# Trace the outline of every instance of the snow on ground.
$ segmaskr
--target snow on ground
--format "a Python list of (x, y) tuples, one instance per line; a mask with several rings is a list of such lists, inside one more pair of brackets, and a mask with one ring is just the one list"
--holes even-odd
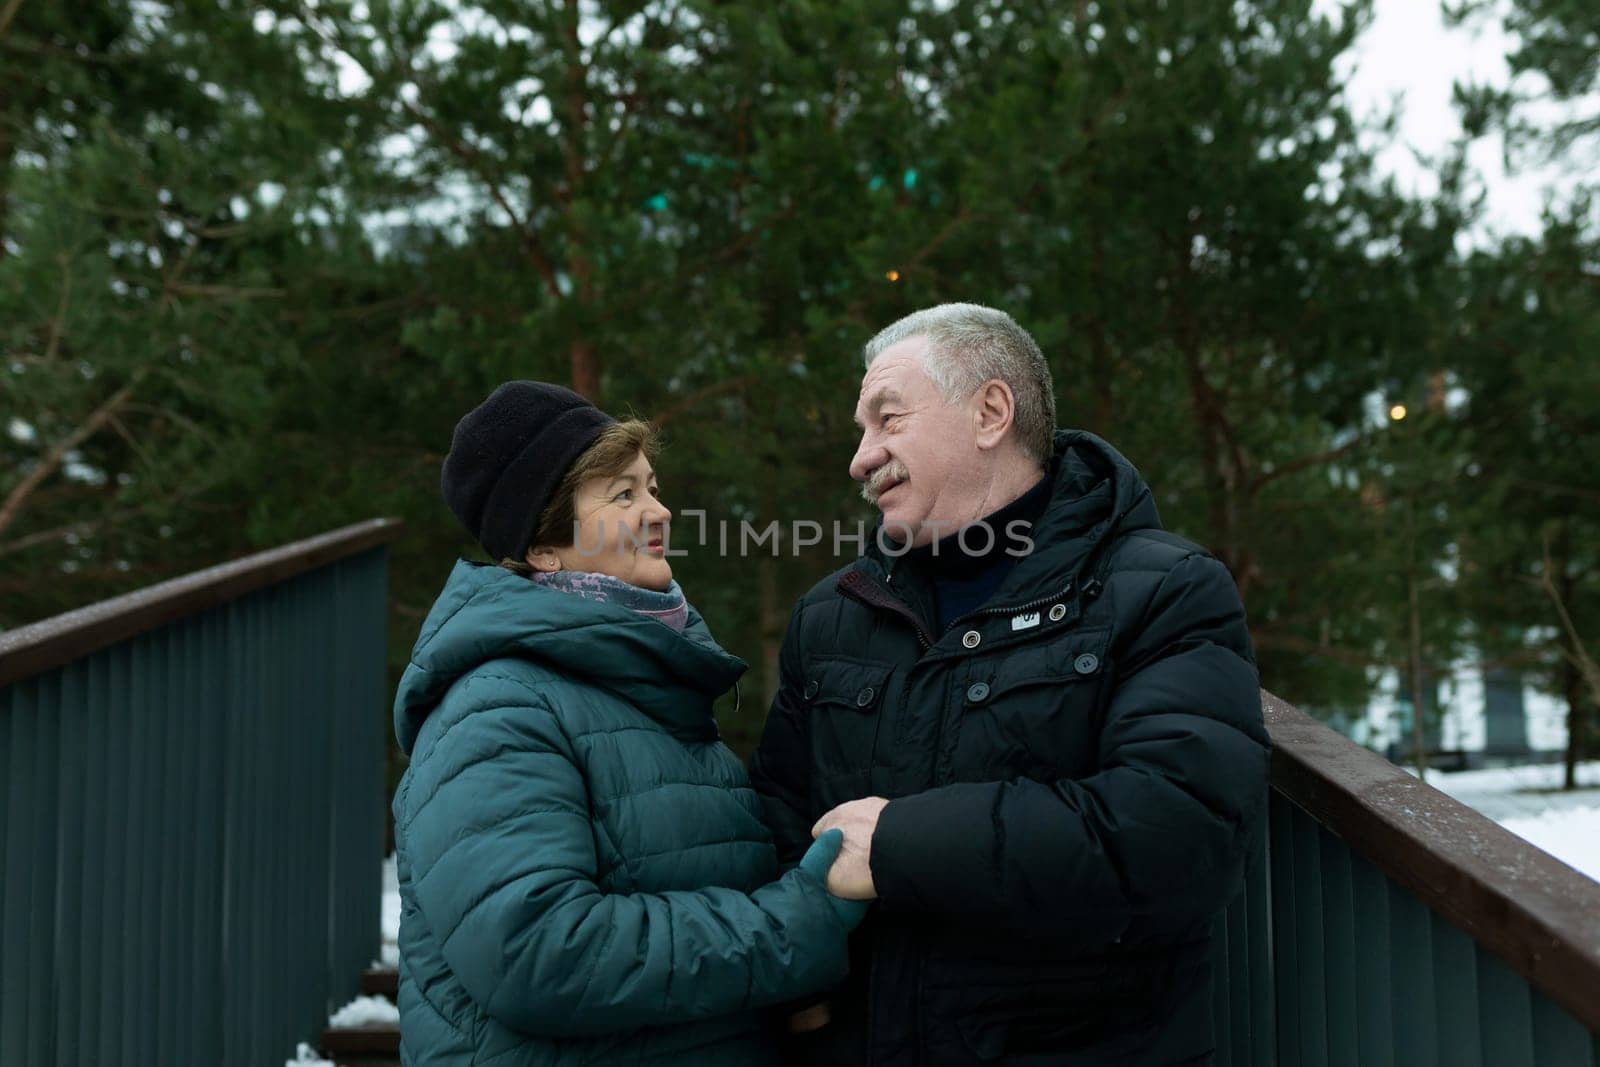
[(379, 965), (397, 968), (399, 960), (398, 942), (400, 919), (400, 900), (395, 856), (391, 854), (383, 863), (382, 936)]
[(395, 1004), (380, 996), (359, 996), (332, 1015), (329, 1020), (330, 1026), (338, 1028), (358, 1027), (379, 1024), (399, 1025), (398, 1009)]
[[(1600, 882), (1600, 806), (1549, 812), (1539, 817), (1507, 819), (1501, 823), (1505, 828), (1529, 841), (1595, 880)], [(1600, 796), (1593, 796), (1593, 800), (1600, 805)]]
[(1565, 768), (1559, 764), (1542, 764), (1453, 773), (1428, 771), (1427, 782), (1595, 880), (1600, 882), (1600, 760), (1577, 765), (1577, 790), (1561, 791)]
[[(374, 967), (394, 967), (398, 965), (398, 941), (400, 914), (400, 903), (395, 856), (391, 854), (383, 862), (380, 958), (373, 963)], [(384, 997), (363, 995), (356, 998), (332, 1014), (329, 1019), (329, 1026), (343, 1028), (376, 1025), (398, 1025), (399, 1015), (396, 1005)], [(304, 1062), (319, 1067), (326, 1061), (313, 1059)], [(285, 1067), (302, 1067), (298, 1061), (291, 1061)], [(312, 1051), (302, 1044), (302, 1056)]]
[[(1444, 772), (1429, 770), (1427, 777), (1428, 783), (1452, 796), (1464, 794), (1501, 794), (1540, 790), (1559, 790), (1563, 782), (1564, 768), (1559, 762), (1459, 772)], [(1580, 790), (1600, 787), (1600, 761), (1588, 761), (1577, 764), (1577, 780)]]
[(302, 1042), (298, 1044), (297, 1051), (295, 1057), (286, 1061), (285, 1067), (336, 1067), (333, 1061), (322, 1059), (318, 1053), (307, 1044)]

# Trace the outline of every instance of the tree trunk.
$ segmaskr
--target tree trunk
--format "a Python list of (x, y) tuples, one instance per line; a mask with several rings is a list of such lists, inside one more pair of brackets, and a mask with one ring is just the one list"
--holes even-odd
[[(572, 228), (568, 238), (569, 255), (566, 262), (573, 282), (573, 296), (586, 312), (594, 307), (596, 294), (593, 266), (589, 259), (589, 239), (579, 221), (583, 214), (571, 210), (583, 198), (588, 168), (586, 155), (587, 103), (587, 72), (583, 62), (579, 30), (581, 17), (579, 0), (567, 0), (564, 9), (566, 65), (564, 78), (562, 144), (565, 185), (564, 197)], [(602, 404), (600, 356), (591, 340), (581, 337), (573, 342), (570, 355), (573, 388), (598, 406)], [(586, 316), (579, 315), (578, 322), (586, 322)]]
[(1594, 667), (1568, 608), (1577, 594), (1577, 579), (1569, 572), (1572, 552), (1571, 522), (1562, 522), (1554, 544), (1546, 543), (1543, 565), (1545, 569), (1544, 582), (1555, 603), (1564, 631), (1561, 642), (1570, 647), (1562, 649), (1562, 691), (1568, 707), (1566, 722), (1568, 736), (1564, 756), (1564, 791), (1577, 788), (1576, 766), (1584, 757), (1589, 702), (1597, 696), (1590, 688), (1591, 679), (1586, 668)]
[(1426, 781), (1427, 751), (1423, 701), (1422, 650), (1418, 585), (1414, 569), (1408, 575), (1409, 630), (1411, 695), (1413, 710), (1413, 734), (1414, 760), (1419, 776)]
[(1582, 757), (1583, 737), (1586, 726), (1586, 686), (1579, 666), (1569, 658), (1564, 658), (1561, 677), (1563, 696), (1567, 703), (1566, 723), (1568, 735), (1564, 756), (1563, 790), (1574, 790), (1577, 786), (1576, 768)]
[(1090, 430), (1096, 434), (1105, 437), (1112, 435), (1115, 415), (1112, 387), (1115, 373), (1109, 348), (1105, 315), (1104, 240), (1101, 228), (1093, 225), (1091, 241), (1091, 287), (1097, 301), (1094, 312), (1088, 323), (1091, 358), (1091, 371), (1095, 400), (1090, 417)]
[(7, 257), (6, 241), (8, 234), (9, 212), (9, 193), (11, 182), (11, 170), (16, 146), (12, 125), (21, 118), (10, 114), (11, 96), (4, 86), (0, 84), (0, 262)]
[(1244, 510), (1249, 504), (1249, 466), (1228, 418), (1225, 399), (1207, 373), (1201, 327), (1189, 299), (1192, 272), (1189, 257), (1189, 235), (1185, 235), (1173, 246), (1172, 299), (1173, 341), (1185, 364), (1198, 445), (1209, 498), (1209, 538), (1207, 546), (1231, 573), (1242, 598), (1248, 600), (1258, 575)]
[(587, 340), (578, 340), (573, 342), (570, 352), (571, 366), (571, 378), (574, 389), (598, 406), (602, 406), (600, 358), (594, 347), (593, 343)]

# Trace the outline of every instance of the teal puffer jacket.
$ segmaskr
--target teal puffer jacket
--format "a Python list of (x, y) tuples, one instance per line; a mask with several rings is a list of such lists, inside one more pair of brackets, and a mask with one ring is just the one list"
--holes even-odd
[(819, 881), (797, 868), (779, 880), (776, 854), (743, 768), (718, 737), (710, 703), (742, 674), (745, 664), (717, 646), (694, 611), (684, 634), (623, 608), (548, 589), (498, 567), (460, 562), (426, 620), (396, 695), (396, 734), (410, 761), (393, 804), (402, 902), (399, 999), (403, 1062), (412, 1065), (771, 1063), (773, 1051), (757, 1010), (837, 983), (846, 970), (846, 931)]

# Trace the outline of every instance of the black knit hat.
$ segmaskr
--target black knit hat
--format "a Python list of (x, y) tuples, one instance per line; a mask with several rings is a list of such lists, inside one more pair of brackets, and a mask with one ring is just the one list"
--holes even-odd
[(535, 534), (538, 522), (568, 468), (614, 420), (573, 390), (547, 382), (514, 381), (501, 384), (486, 400), (459, 420), (441, 472), (443, 498), (466, 529), (494, 559), (522, 559)]

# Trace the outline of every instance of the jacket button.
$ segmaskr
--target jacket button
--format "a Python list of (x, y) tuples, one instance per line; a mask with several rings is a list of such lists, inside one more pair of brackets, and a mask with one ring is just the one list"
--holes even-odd
[(1094, 673), (1099, 665), (1098, 657), (1091, 653), (1083, 653), (1076, 657), (1074, 664), (1074, 669), (1077, 673), (1085, 675)]
[(981, 640), (981, 635), (975, 630), (969, 630), (962, 636), (962, 642), (965, 647), (970, 649), (978, 646)]
[(819, 683), (815, 680), (809, 680), (804, 689), (804, 698), (809, 700), (815, 697), (819, 689)]
[(1052, 606), (1049, 612), (1049, 618), (1053, 621), (1060, 621), (1064, 616), (1066, 612), (1065, 605), (1059, 603)]
[(856, 700), (857, 707), (866, 707), (871, 703), (875, 695), (875, 691), (871, 686), (862, 688), (858, 694)]
[(987, 699), (990, 691), (989, 684), (982, 682), (978, 682), (971, 685), (967, 692), (967, 700), (972, 703), (980, 703)]

